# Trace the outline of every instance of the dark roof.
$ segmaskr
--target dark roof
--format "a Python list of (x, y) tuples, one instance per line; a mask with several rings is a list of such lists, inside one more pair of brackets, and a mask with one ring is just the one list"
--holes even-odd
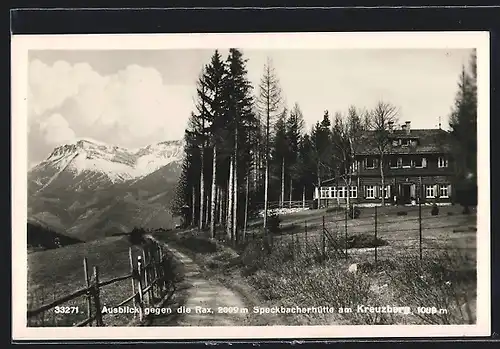
[[(418, 139), (418, 146), (393, 146), (391, 141), (387, 154), (405, 154), (446, 153), (451, 151), (451, 140), (450, 133), (441, 129), (411, 129), (409, 134), (403, 130), (395, 130), (388, 136), (392, 139)], [(378, 153), (374, 135), (374, 131), (367, 131), (361, 138), (360, 149), (357, 151), (358, 155), (377, 155)]]

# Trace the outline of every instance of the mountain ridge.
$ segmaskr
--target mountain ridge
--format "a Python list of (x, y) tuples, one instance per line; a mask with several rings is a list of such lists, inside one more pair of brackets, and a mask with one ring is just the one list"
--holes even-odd
[(129, 149), (87, 139), (79, 139), (69, 143), (56, 147), (45, 160), (28, 170), (28, 218), (42, 222), (52, 229), (78, 239), (89, 240), (129, 230), (136, 226), (158, 228), (171, 228), (175, 219), (170, 211), (170, 204), (174, 194), (174, 189), (180, 175), (184, 153), (184, 142), (177, 140), (160, 142), (133, 149)]

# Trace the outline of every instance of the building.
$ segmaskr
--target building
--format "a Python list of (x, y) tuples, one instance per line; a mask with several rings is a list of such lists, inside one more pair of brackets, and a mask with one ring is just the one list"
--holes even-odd
[[(452, 199), (452, 190), (451, 181), (452, 173), (450, 152), (451, 148), (449, 133), (439, 127), (438, 129), (411, 129), (411, 124), (408, 120), (404, 125), (397, 129), (390, 123), (388, 133), (388, 146), (383, 158), (385, 188), (382, 189), (380, 165), (380, 158), (373, 131), (368, 131), (363, 135), (352, 171), (352, 184), (349, 189), (349, 201), (360, 206), (369, 206), (381, 204), (383, 194), (386, 204), (415, 204), (419, 202), (425, 203), (450, 204)], [(324, 180), (320, 189), (316, 188), (314, 198), (317, 199), (320, 193), (320, 206), (329, 206), (344, 205), (346, 201), (348, 188), (343, 180), (337, 177)]]

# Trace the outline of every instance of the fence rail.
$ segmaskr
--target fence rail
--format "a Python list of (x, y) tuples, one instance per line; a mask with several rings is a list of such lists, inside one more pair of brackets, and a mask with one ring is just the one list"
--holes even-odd
[[(87, 256), (83, 260), (83, 264), (85, 280), (87, 286), (39, 307), (35, 309), (30, 309), (26, 312), (28, 321), (32, 318), (56, 307), (60, 305), (81, 297), (85, 296), (87, 305), (86, 314), (86, 318), (74, 325), (74, 327), (93, 326), (104, 326), (103, 316), (101, 304), (101, 292), (102, 288), (115, 283), (130, 279), (131, 281), (132, 294), (118, 304), (108, 308), (118, 308), (132, 302), (134, 308), (138, 308), (139, 318), (139, 322), (145, 318), (144, 309), (149, 306), (153, 306), (155, 302), (162, 301), (167, 296), (171, 295), (173, 286), (166, 277), (165, 270), (167, 255), (160, 244), (155, 241), (150, 241), (141, 250), (142, 255), (138, 255), (134, 262), (132, 247), (129, 248), (129, 253), (130, 273), (123, 275), (104, 281), (100, 281), (100, 274), (98, 266), (93, 266), (93, 273), (90, 277)], [(134, 312), (134, 319), (138, 315)]]

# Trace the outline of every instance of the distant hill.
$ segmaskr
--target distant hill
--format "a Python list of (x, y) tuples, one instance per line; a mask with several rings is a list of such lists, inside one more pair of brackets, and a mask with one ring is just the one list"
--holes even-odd
[(167, 141), (132, 150), (89, 140), (79, 140), (72, 143), (55, 148), (48, 158), (30, 170), (28, 174), (28, 216), (31, 221), (39, 222), (55, 231), (63, 231), (66, 236), (80, 240), (87, 241), (131, 231), (135, 227), (171, 229), (178, 222), (169, 210), (181, 170), (183, 155), (183, 141)]
[(75, 238), (69, 237), (62, 234), (56, 232), (38, 223), (28, 222), (27, 225), (27, 247), (37, 249), (51, 249), (74, 244), (83, 242)]

